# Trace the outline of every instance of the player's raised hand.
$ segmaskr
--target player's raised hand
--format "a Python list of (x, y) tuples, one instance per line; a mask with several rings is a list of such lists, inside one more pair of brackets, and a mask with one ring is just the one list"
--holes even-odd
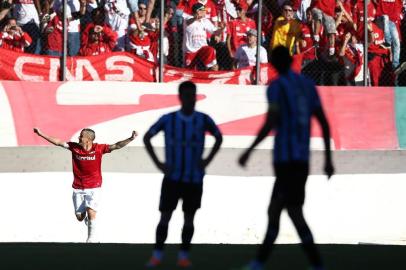
[(41, 135), (41, 132), (39, 128), (33, 128), (34, 133), (38, 134), (36, 135)]
[(133, 129), (132, 134), (130, 138), (132, 140), (134, 140), (138, 135), (138, 133), (134, 130)]
[(332, 175), (333, 175), (335, 170), (333, 165), (331, 161), (327, 161), (324, 168), (325, 174), (326, 174), (328, 179), (330, 179)]
[(250, 150), (249, 152), (248, 150), (244, 152), (240, 157), (238, 161), (238, 163), (241, 165), (239, 166), (245, 167), (250, 155)]

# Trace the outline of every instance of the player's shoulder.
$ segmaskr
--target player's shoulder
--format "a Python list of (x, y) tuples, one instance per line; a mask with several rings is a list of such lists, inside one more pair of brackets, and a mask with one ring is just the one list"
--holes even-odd
[(94, 148), (106, 147), (105, 146), (109, 144), (99, 143), (93, 143)]
[(169, 112), (165, 114), (164, 114), (159, 118), (162, 120), (168, 120), (175, 116), (176, 116), (176, 115), (178, 111), (172, 111), (174, 112)]
[(69, 147), (70, 148), (76, 148), (80, 147), (80, 144), (76, 142), (74, 142), (68, 141), (70, 142), (66, 142), (66, 143)]
[(281, 78), (279, 77), (275, 79), (270, 82), (267, 88), (267, 92), (268, 91), (277, 87), (279, 87), (279, 86), (281, 82)]
[(315, 87), (315, 84), (314, 80), (302, 74), (298, 74), (297, 72), (297, 74), (302, 82), (307, 86), (310, 87)]
[(292, 70), (290, 70), (288, 74), (289, 80), (291, 80), (293, 82), (300, 82), (309, 84), (313, 84), (314, 86), (314, 81), (310, 78), (302, 74)]
[(208, 114), (200, 111), (195, 111), (194, 113), (194, 117), (202, 119), (205, 121), (209, 120), (213, 120)]

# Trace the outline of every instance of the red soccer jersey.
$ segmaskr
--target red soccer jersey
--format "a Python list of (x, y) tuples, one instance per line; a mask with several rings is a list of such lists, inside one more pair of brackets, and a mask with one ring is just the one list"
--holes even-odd
[(62, 52), (63, 42), (63, 32), (62, 34), (63, 27), (63, 23), (60, 17), (57, 15), (52, 18), (49, 22), (45, 29), (45, 32), (49, 31), (47, 30), (53, 28), (52, 32), (48, 33), (46, 37), (46, 40), (45, 49), (60, 52)]
[(339, 0), (341, 1), (344, 8), (347, 13), (351, 16), (353, 16), (352, 11), (353, 13), (354, 6), (355, 5), (353, 5), (351, 0)]
[[(114, 41), (113, 48), (116, 44), (117, 38), (117, 33), (113, 31), (111, 27), (108, 24), (104, 23), (102, 24), (97, 24), (103, 27), (103, 33), (104, 39), (108, 38), (104, 41), (108, 43), (111, 41)], [(81, 46), (84, 47), (88, 42), (91, 29), (94, 29), (96, 25), (95, 23), (91, 22), (93, 23), (89, 23), (82, 32), (81, 35)]]
[(300, 44), (300, 50), (302, 54), (303, 52), (303, 59), (307, 59), (312, 60), (316, 58), (316, 49), (314, 46), (312, 36), (312, 31), (310, 26), (304, 23), (302, 23), (301, 28), (302, 32), (301, 39), (305, 41), (305, 46), (302, 45), (304, 45), (301, 41)]
[(90, 151), (84, 150), (78, 143), (72, 142), (68, 142), (69, 149), (72, 153), (72, 164), (74, 177), (74, 181), (72, 187), (76, 189), (85, 189), (101, 187), (102, 181), (101, 169), (102, 155), (106, 153), (110, 153), (109, 145), (105, 144), (100, 144), (94, 143)]
[(297, 11), (300, 7), (302, 1), (300, 0), (293, 0), (291, 1), (292, 5), (292, 9), (295, 11)]
[(390, 20), (393, 22), (398, 23), (400, 22), (400, 17), (402, 9), (402, 0), (378, 0), (377, 5), (377, 16), (388, 15)]
[(81, 47), (79, 53), (80, 56), (92, 56), (99, 55), (107, 53), (109, 53), (112, 51), (112, 47), (107, 43), (103, 42), (99, 42), (95, 43), (88, 44), (84, 47)]
[(91, 22), (85, 29), (82, 34), (81, 46), (79, 54), (82, 56), (87, 56), (98, 55), (112, 52), (116, 44), (117, 37), (117, 33), (112, 30), (109, 26), (103, 24), (103, 31), (100, 33), (99, 40), (95, 42), (91, 40), (91, 34), (92, 29), (96, 26)]
[(384, 43), (384, 35), (383, 30), (379, 28), (376, 24), (372, 23), (372, 33), (374, 37), (374, 41), (370, 43), (369, 47), (368, 48), (368, 52), (380, 55), (384, 55), (388, 54), (389, 50), (386, 49), (381, 46), (380, 45)]
[(11, 35), (6, 32), (1, 32), (0, 35), (0, 47), (6, 49), (7, 49), (18, 52), (24, 52), (24, 48), (30, 45), (32, 41), (31, 37), (25, 32), (21, 35), (17, 33), (13, 35)]
[(230, 35), (231, 39), (231, 47), (233, 52), (235, 53), (238, 48), (242, 45), (243, 45), (247, 43), (247, 34), (248, 30), (252, 29), (256, 29), (256, 25), (255, 21), (249, 18), (248, 17), (244, 23), (241, 19), (239, 19), (233, 20), (229, 22), (228, 21), (227, 29), (227, 33)]
[[(354, 22), (355, 22), (357, 26), (357, 30), (358, 38), (363, 41), (364, 35), (364, 2), (361, 0), (355, 4), (353, 11)], [(368, 5), (368, 22), (374, 21), (376, 16), (376, 8), (373, 2), (369, 2)]]
[(312, 2), (312, 7), (318, 8), (319, 9), (325, 13), (327, 15), (334, 17), (335, 13), (336, 1), (334, 0), (316, 0)]

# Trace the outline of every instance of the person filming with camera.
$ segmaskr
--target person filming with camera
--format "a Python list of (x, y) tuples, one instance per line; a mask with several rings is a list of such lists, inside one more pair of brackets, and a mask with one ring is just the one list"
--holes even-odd
[(99, 25), (95, 25), (94, 28), (90, 29), (88, 38), (88, 42), (83, 44), (80, 50), (79, 54), (82, 56), (87, 56), (98, 55), (106, 53), (113, 52), (112, 51), (116, 44), (117, 38), (116, 33), (111, 30), (110, 28)]
[(18, 52), (24, 52), (24, 49), (31, 44), (32, 40), (28, 33), (24, 32), (21, 27), (17, 25), (17, 22), (15, 18), (9, 18), (0, 35), (0, 48), (6, 49)]

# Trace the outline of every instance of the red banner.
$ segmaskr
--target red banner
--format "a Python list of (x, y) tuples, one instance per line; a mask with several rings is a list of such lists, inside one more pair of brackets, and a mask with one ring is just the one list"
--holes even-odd
[[(115, 52), (113, 53), (88, 57), (67, 57), (67, 65), (66, 79), (69, 81), (124, 81), (155, 82), (158, 71), (158, 67), (153, 63), (132, 54), (125, 52)], [(56, 57), (18, 53), (13, 51), (0, 49), (0, 64), (2, 72), (0, 74), (0, 80), (27, 81), (59, 81), (60, 73), (60, 58)], [(188, 69), (174, 67), (166, 65), (164, 71), (164, 82), (191, 80), (197, 83), (245, 84), (251, 84), (255, 76), (255, 68), (248, 68), (230, 71), (206, 72), (196, 71)], [(268, 64), (263, 64), (260, 70), (260, 84), (268, 84), (272, 79), (276, 77), (276, 71)], [(301, 64), (302, 60), (302, 56), (295, 56), (293, 66), (293, 70), (300, 71)]]
[[(69, 81), (127, 81), (135, 81), (150, 82), (154, 81), (154, 64), (128, 53), (114, 53), (104, 55), (88, 57), (67, 57), (67, 68), (66, 79)], [(60, 67), (60, 58), (40, 55), (24, 54), (18, 53), (8, 50), (0, 49), (0, 63), (2, 70), (0, 80), (43, 81), (59, 81)]]

